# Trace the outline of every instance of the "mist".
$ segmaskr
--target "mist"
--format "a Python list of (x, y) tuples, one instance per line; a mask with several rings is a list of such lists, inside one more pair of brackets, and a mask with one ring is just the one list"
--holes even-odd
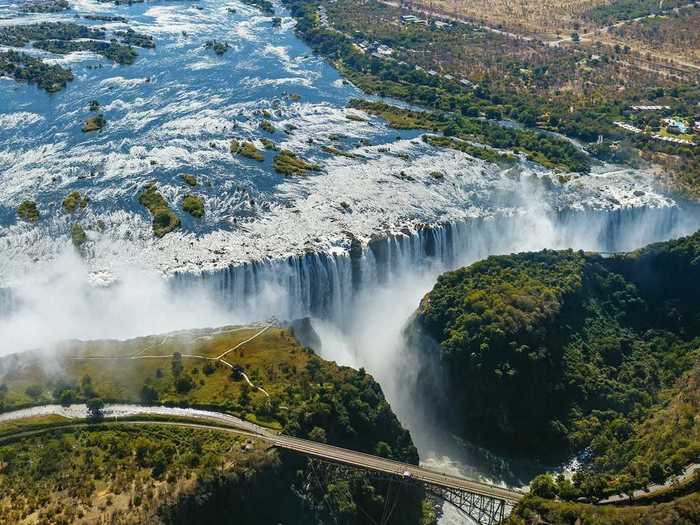
[(236, 323), (237, 319), (233, 313), (217, 304), (203, 289), (191, 289), (186, 295), (176, 293), (159, 273), (141, 269), (131, 265), (120, 265), (103, 272), (93, 272), (72, 246), (52, 261), (39, 264), (33, 272), (21, 277), (13, 284), (11, 305), (0, 319), (0, 355), (31, 349), (47, 349), (54, 343), (68, 339), (100, 339), (107, 338), (124, 339), (138, 336), (198, 327), (217, 326)]

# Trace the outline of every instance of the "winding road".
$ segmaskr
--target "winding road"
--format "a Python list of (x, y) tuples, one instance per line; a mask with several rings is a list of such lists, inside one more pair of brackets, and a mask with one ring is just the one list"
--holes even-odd
[[(272, 324), (267, 324), (259, 331), (249, 338), (235, 345), (216, 357), (212, 357), (195, 354), (180, 354), (181, 358), (198, 359), (219, 362), (231, 369), (235, 368), (232, 364), (223, 359), (228, 354), (240, 348), (247, 343), (251, 342), (271, 328)], [(173, 358), (175, 354), (143, 354), (145, 349), (135, 354), (128, 356), (117, 355), (95, 356), (69, 356), (68, 358), (72, 360), (135, 360), (158, 359), (164, 359)], [(257, 389), (269, 398), (269, 393), (264, 389), (254, 384), (245, 373), (241, 371), (240, 374), (251, 388)], [(224, 331), (215, 332), (206, 336), (197, 337), (195, 340), (223, 333), (239, 331), (246, 328), (241, 328)], [(153, 346), (163, 345), (170, 336), (166, 336), (161, 342)]]

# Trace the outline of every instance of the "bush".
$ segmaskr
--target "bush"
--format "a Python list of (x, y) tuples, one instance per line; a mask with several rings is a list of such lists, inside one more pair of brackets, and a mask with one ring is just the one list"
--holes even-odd
[(544, 498), (551, 499), (557, 496), (558, 492), (558, 487), (554, 480), (550, 474), (541, 474), (534, 479), (530, 485), (530, 493), (533, 495)]
[(182, 209), (194, 217), (200, 218), (205, 214), (204, 206), (202, 198), (194, 195), (186, 195), (183, 200), (182, 205)]
[(194, 388), (194, 383), (192, 379), (189, 375), (185, 374), (180, 374), (175, 381), (175, 388), (178, 393), (183, 394), (188, 392)]
[(23, 201), (17, 209), (17, 216), (22, 220), (33, 223), (39, 221), (40, 215), (36, 203), (33, 201)]
[(102, 411), (105, 405), (104, 400), (98, 397), (93, 397), (88, 400), (86, 404), (88, 409), (89, 416), (94, 419), (97, 419), (101, 418), (103, 414)]

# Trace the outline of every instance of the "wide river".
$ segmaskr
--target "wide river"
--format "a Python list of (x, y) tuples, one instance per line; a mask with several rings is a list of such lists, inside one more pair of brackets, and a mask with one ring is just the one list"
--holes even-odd
[[(657, 188), (648, 172), (598, 165), (592, 174), (563, 177), (526, 162), (508, 171), (453, 151), (432, 148), (420, 140), (420, 132), (391, 130), (380, 120), (347, 108), (348, 100), (364, 96), (294, 35), (294, 22), (281, 6), (275, 6), (280, 25), (256, 9), (232, 0), (203, 0), (196, 3), (161, 1), (119, 6), (88, 0), (70, 0), (70, 10), (57, 14), (21, 14), (16, 4), (0, 5), (0, 26), (64, 20), (121, 32), (127, 27), (154, 37), (156, 49), (140, 49), (136, 63), (123, 67), (91, 53), (53, 55), (27, 47), (24, 51), (72, 69), (76, 79), (55, 95), (0, 77), (0, 340), (0, 355), (70, 337), (125, 337), (196, 326), (213, 326), (265, 316), (315, 313), (313, 297), (333, 292), (335, 314), (314, 321), (323, 341), (323, 356), (354, 366), (363, 366), (376, 375), (404, 424), (411, 429), (425, 464), (470, 476), (516, 484), (527, 478), (528, 469), (474, 449), (429, 420), (411, 397), (411, 379), (400, 337), (402, 327), (440, 271), (495, 252), (543, 248), (625, 249), (691, 231), (700, 224), (698, 213)], [(272, 169), (273, 151), (265, 151), (263, 163), (230, 154), (229, 145), (232, 138), (251, 140), (263, 151), (263, 137), (322, 167), (305, 177), (285, 178)], [(159, 240), (153, 237), (149, 213), (138, 203), (138, 195), (151, 180), (181, 218), (183, 227)], [(183, 295), (164, 283), (168, 275), (210, 272), (225, 304), (208, 296), (209, 290)], [(242, 287), (233, 287), (227, 268), (248, 261), (266, 261), (268, 276), (280, 269), (269, 261), (289, 261), (283, 278), (259, 283), (261, 270), (245, 274)], [(86, 134), (80, 131), (92, 99), (99, 102), (108, 124), (101, 132)], [(74, 215), (64, 213), (61, 202), (75, 190), (90, 196), (90, 206)], [(35, 225), (16, 220), (16, 207), (26, 199), (36, 200), (41, 217)], [(205, 217), (195, 220), (180, 209), (187, 192), (204, 198)], [(478, 225), (466, 230), (444, 230), (432, 240), (418, 234), (424, 224), (468, 224)], [(80, 255), (71, 245), (70, 230), (79, 221), (89, 238)], [(391, 235), (405, 239), (379, 252), (367, 251), (367, 241)], [(366, 247), (359, 270), (347, 258), (353, 238)], [(204, 46), (209, 39), (227, 42), (231, 48), (220, 56)], [(265, 307), (245, 308), (239, 296), (254, 294)], [(199, 182), (194, 189), (184, 185), (181, 174), (193, 174)], [(271, 134), (259, 127), (268, 118), (277, 130)], [(329, 147), (346, 150), (351, 156), (329, 154)], [(128, 22), (95, 20), (106, 16), (124, 17)], [(448, 512), (444, 522), (462, 522)], [(425, 264), (437, 252), (446, 256)], [(298, 300), (304, 308), (288, 308)], [(393, 279), (384, 275), (391, 265)]]

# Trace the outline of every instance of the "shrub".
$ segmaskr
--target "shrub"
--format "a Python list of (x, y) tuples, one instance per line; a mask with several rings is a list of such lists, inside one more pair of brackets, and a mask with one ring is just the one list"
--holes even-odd
[(33, 201), (27, 201), (22, 202), (17, 209), (17, 216), (22, 220), (33, 223), (39, 221), (40, 215), (36, 203)]
[(182, 205), (182, 209), (194, 217), (201, 218), (205, 213), (204, 209), (203, 198), (193, 195), (186, 195), (183, 200)]

